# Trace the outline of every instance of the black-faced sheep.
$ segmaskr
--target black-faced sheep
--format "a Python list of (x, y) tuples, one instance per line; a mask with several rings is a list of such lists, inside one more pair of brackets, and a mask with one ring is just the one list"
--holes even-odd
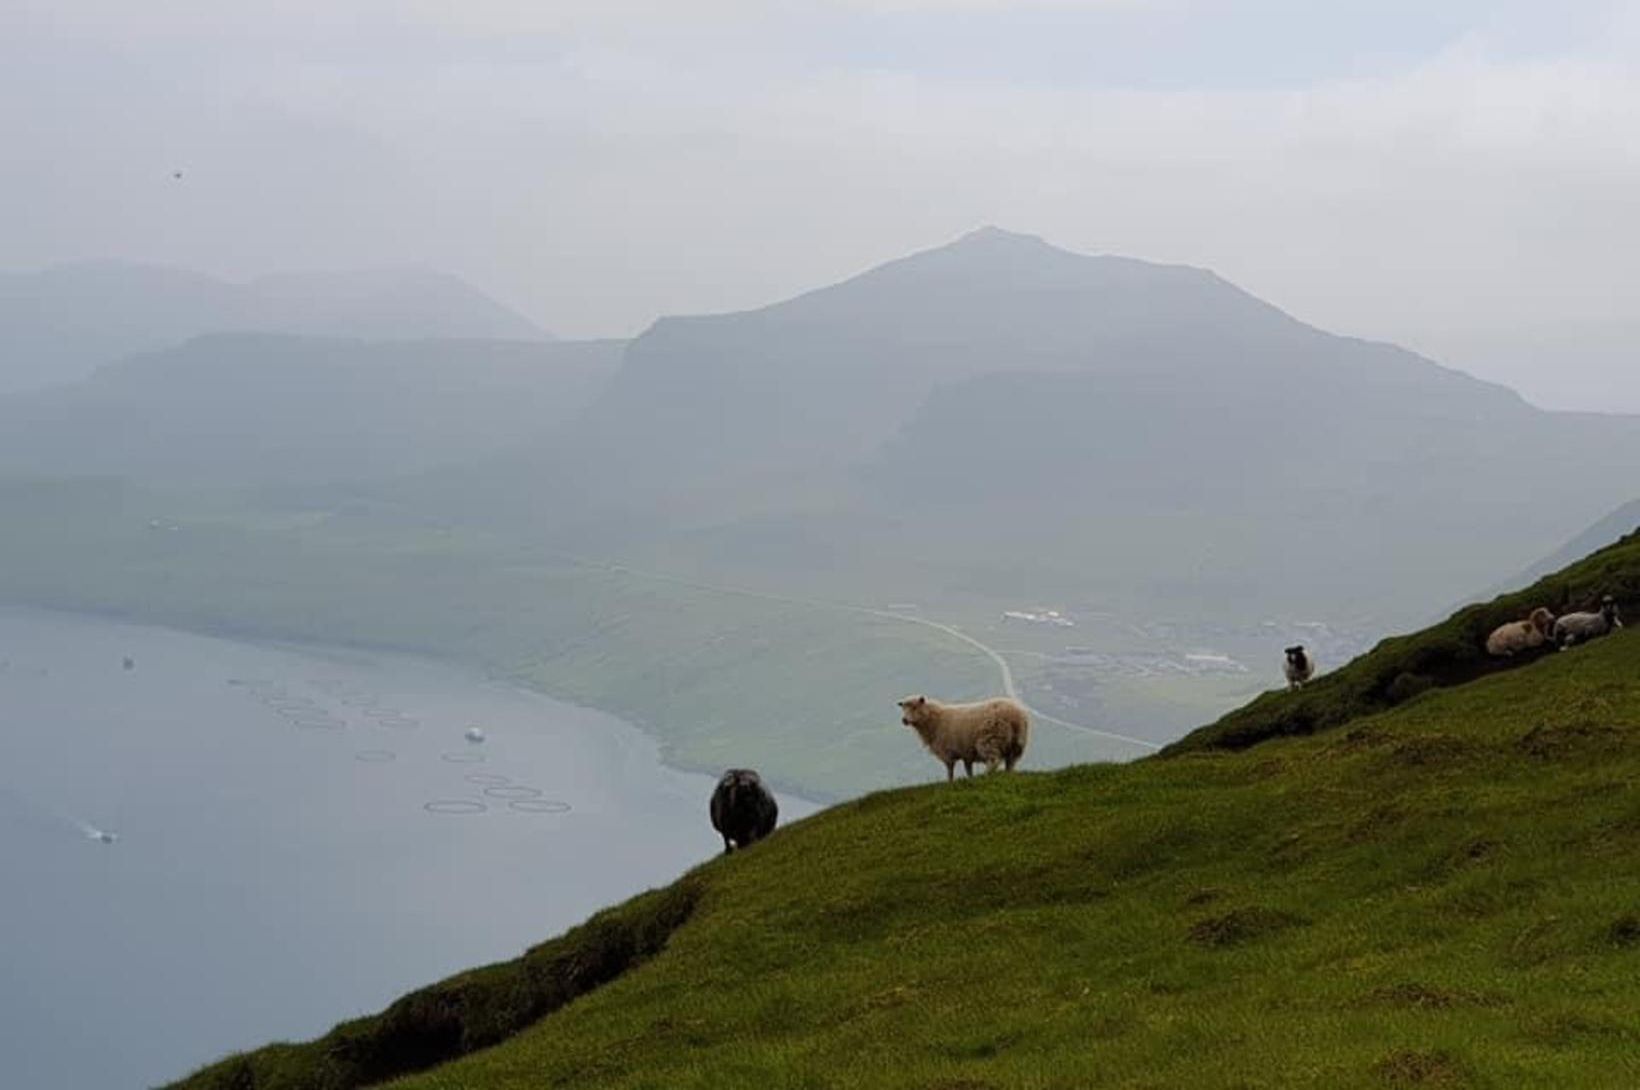
[(1486, 643), (1487, 654), (1496, 657), (1508, 657), (1543, 646), (1550, 638), (1555, 622), (1553, 614), (1546, 608), (1540, 607), (1532, 611), (1527, 619), (1508, 623), (1497, 628), (1489, 636)]
[(915, 730), (926, 747), (946, 768), (948, 781), (954, 780), (954, 767), (960, 761), (970, 777), (975, 761), (985, 763), (988, 773), (1000, 766), (1011, 772), (1024, 753), (1029, 733), (1029, 715), (1025, 708), (1013, 700), (1001, 698), (968, 704), (947, 704), (919, 695), (899, 701), (903, 724)]
[(710, 816), (713, 827), (723, 837), (726, 854), (765, 838), (774, 830), (778, 817), (778, 805), (756, 772), (748, 769), (732, 769), (725, 772), (718, 782), (710, 800)]
[(1285, 649), (1284, 674), (1290, 690), (1300, 689), (1313, 677), (1315, 670), (1315, 660), (1302, 645), (1296, 645)]
[(1565, 615), (1554, 623), (1553, 639), (1562, 651), (1574, 645), (1605, 636), (1615, 629), (1622, 627), (1617, 604), (1613, 596), (1607, 595), (1602, 599), (1602, 606), (1599, 612), (1578, 612)]

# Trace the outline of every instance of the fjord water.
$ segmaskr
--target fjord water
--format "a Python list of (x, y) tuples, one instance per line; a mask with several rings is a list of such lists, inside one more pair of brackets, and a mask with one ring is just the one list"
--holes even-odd
[[(711, 779), (663, 767), (652, 741), (620, 721), (436, 664), (395, 656), (252, 645), (73, 616), (5, 611), (0, 617), (0, 1044), (8, 1084), (38, 1090), (95, 1090), (153, 1085), (234, 1049), (319, 1033), (339, 1019), (374, 1010), (409, 988), (522, 950), (634, 892), (665, 881), (721, 849), (705, 817)], [(784, 819), (809, 810), (797, 799), (782, 799)]]

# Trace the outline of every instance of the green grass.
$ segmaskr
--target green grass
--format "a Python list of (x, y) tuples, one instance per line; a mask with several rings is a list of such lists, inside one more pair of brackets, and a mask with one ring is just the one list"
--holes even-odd
[(1487, 635), (1503, 623), (1524, 619), (1535, 607), (1546, 606), (1557, 615), (1580, 609), (1596, 609), (1603, 595), (1613, 595), (1632, 620), (1640, 610), (1640, 531), (1522, 590), (1462, 609), (1445, 622), (1415, 634), (1385, 640), (1369, 654), (1317, 680), (1298, 693), (1270, 692), (1166, 748), (1173, 755), (1205, 749), (1241, 749), (1275, 737), (1312, 734), (1400, 704), (1430, 689), (1461, 684), (1492, 673), (1518, 669), (1555, 650), (1549, 647), (1511, 660), (1492, 660), (1484, 650)]
[[(707, 1088), (1280, 1087), (1634, 1087), (1640, 1077), (1640, 794), (1640, 634), (1630, 630), (1589, 646), (1423, 694), (1312, 737), (1281, 737), (1241, 750), (1205, 747), (1170, 758), (991, 778), (869, 795), (782, 830), (750, 851), (702, 865), (673, 889), (691, 908), (656, 955), (495, 1045), (392, 1083), (399, 1090), (537, 1090), (544, 1087)], [(202, 1090), (344, 1085), (260, 1076), (266, 1056), (323, 1058), (323, 1041), (234, 1061), (177, 1085)], [(642, 898), (619, 911), (649, 912)]]

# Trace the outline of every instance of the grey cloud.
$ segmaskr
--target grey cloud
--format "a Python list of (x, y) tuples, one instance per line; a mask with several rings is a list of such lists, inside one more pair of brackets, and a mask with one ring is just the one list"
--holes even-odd
[[(859, 68), (835, 51), (805, 55), (777, 25), (804, 5), (749, 19), (742, 3), (710, 3), (682, 22), (656, 4), (503, 5), (452, 6), (272, 7), (234, 27), (200, 3), (160, 4), (145, 34), (111, 2), (83, 6), (49, 31), (40, 4), (22, 9), (31, 38), (2, 47), (0, 134), (16, 152), (0, 168), (0, 191), (21, 214), (8, 237), (9, 265), (106, 256), (165, 261), (239, 276), (286, 268), (411, 264), (450, 268), (565, 334), (633, 333), (661, 314), (754, 306), (992, 221), (1042, 234), (1074, 248), (1206, 265), (1306, 319), (1342, 331), (1401, 340), (1480, 374), (1516, 382), (1538, 400), (1640, 407), (1640, 380), (1626, 375), (1622, 318), (1640, 304), (1627, 256), (1640, 242), (1640, 73), (1631, 61), (1636, 5), (1584, 5), (1582, 19), (1602, 31), (1545, 54), (1522, 51), (1531, 23), (1475, 31), (1422, 61), (1277, 88), (1143, 90), (1074, 86), (885, 63)], [(861, 2), (806, 6), (834, 21), (890, 12), (934, 20), (1003, 4)], [(1551, 355), (1560, 337), (1563, 383), (1549, 382), (1509, 344), (1534, 343)], [(172, 165), (187, 165), (185, 186), (166, 186)]]

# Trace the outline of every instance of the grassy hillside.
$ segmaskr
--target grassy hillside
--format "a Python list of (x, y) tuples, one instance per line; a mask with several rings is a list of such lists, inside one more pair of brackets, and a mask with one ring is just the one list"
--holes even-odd
[(1311, 734), (1398, 705), (1430, 689), (1464, 683), (1487, 674), (1516, 669), (1555, 651), (1547, 646), (1537, 653), (1502, 661), (1486, 656), (1485, 639), (1499, 624), (1522, 619), (1540, 605), (1557, 614), (1596, 608), (1604, 595), (1613, 595), (1631, 620), (1640, 612), (1640, 534), (1639, 530), (1556, 573), (1545, 576), (1527, 588), (1460, 610), (1444, 623), (1412, 635), (1387, 639), (1369, 654), (1317, 680), (1299, 693), (1271, 692), (1178, 741), (1163, 752), (1175, 754), (1203, 749), (1240, 749), (1274, 737)]
[[(1631, 865), (1640, 847), (1640, 635), (1630, 630), (1598, 643), (1418, 696), (1313, 737), (1278, 737), (1242, 752), (1204, 746), (1168, 759), (976, 780), (870, 795), (783, 830), (749, 852), (705, 864), (668, 891), (638, 899), (515, 962), (458, 977), (308, 1046), (280, 1046), (223, 1063), (176, 1085), (187, 1090), (341, 1089), (421, 1068), (393, 1085), (401, 1090), (505, 1090), (546, 1087), (944, 1087), (1629, 1087), (1640, 1083), (1640, 875)], [(1357, 668), (1382, 671), (1406, 651), (1392, 640)], [(1599, 556), (1565, 576), (1568, 593), (1580, 593)], [(1437, 644), (1449, 625), (1412, 639)], [(626, 971), (591, 991), (614, 963)]]

